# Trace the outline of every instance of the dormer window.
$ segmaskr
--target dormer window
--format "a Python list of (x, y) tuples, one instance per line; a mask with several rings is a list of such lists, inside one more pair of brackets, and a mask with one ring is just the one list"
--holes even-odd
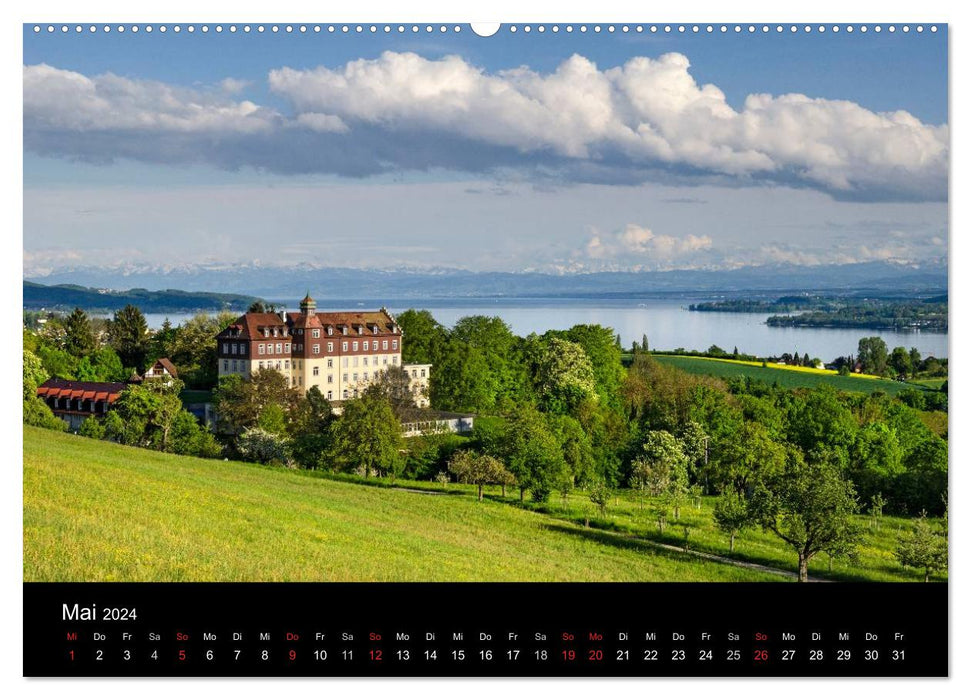
[(269, 329), (265, 328), (264, 327), (263, 332), (264, 337), (269, 337), (270, 333), (269, 334)]
[(328, 336), (332, 336), (333, 334), (333, 328), (332, 326), (328, 326), (327, 328), (327, 332)]

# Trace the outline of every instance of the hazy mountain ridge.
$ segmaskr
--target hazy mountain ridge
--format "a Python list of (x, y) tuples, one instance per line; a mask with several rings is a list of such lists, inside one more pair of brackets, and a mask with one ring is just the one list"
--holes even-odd
[(948, 289), (948, 271), (945, 263), (902, 264), (873, 262), (841, 265), (800, 266), (790, 265), (755, 266), (725, 270), (678, 270), (658, 272), (600, 272), (561, 274), (534, 272), (475, 272), (452, 268), (391, 270), (317, 267), (279, 267), (253, 263), (238, 265), (127, 266), (123, 268), (77, 267), (25, 280), (25, 300), (28, 281), (49, 285), (78, 285), (100, 289), (220, 289), (224, 295), (258, 296), (273, 300), (291, 299), (309, 290), (316, 298), (439, 297), (519, 296), (645, 296), (689, 293), (724, 294), (758, 293), (785, 290), (846, 292), (850, 291), (899, 292)]

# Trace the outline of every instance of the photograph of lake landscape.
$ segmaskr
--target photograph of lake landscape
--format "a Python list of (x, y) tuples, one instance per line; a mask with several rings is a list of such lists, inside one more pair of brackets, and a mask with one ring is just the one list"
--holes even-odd
[(467, 25), (273, 28), (251, 25), (132, 25), (126, 30), (28, 24), (23, 27), (23, 577), (25, 582), (772, 583), (908, 584), (908, 591), (940, 590), (948, 579), (948, 179), (949, 157), (947, 25), (892, 31), (790, 31), (759, 25), (734, 31), (658, 31), (649, 25), (509, 27), (481, 37)]

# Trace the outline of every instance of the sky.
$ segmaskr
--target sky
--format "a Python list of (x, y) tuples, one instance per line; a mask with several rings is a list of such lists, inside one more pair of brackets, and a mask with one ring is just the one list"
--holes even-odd
[(458, 267), (475, 270), (573, 271), (726, 268), (775, 263), (811, 265), (882, 260), (919, 263), (947, 256), (949, 146), (946, 31), (835, 32), (753, 32), (596, 32), (508, 31), (483, 39), (470, 31), (368, 32), (272, 33), (176, 32), (38, 32), (24, 26), (24, 275), (32, 278), (74, 267), (237, 263), (394, 268)]

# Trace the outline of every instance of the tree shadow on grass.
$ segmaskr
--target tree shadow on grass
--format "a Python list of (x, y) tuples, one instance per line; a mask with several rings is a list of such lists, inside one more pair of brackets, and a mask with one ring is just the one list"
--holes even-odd
[(690, 553), (675, 552), (627, 535), (613, 533), (595, 529), (588, 529), (552, 523), (542, 525), (543, 528), (556, 532), (570, 535), (615, 548), (652, 554), (679, 561), (697, 561), (698, 557), (694, 556)]

